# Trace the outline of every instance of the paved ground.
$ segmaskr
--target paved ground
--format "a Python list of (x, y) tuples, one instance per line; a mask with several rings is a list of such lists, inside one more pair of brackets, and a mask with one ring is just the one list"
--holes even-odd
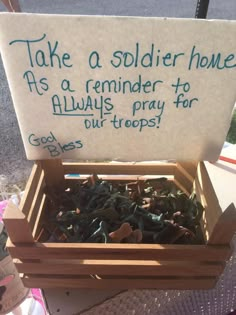
[[(104, 0), (42, 0), (38, 1), (30, 0), (20, 0), (22, 11), (36, 13), (85, 14), (110, 15), (157, 16), (180, 17), (188, 18), (195, 16), (196, 0)], [(29, 174), (32, 163), (26, 160), (18, 125), (12, 103), (7, 83), (2, 64), (0, 59), (0, 143), (1, 147), (0, 154), (0, 175), (3, 174), (7, 175), (11, 183), (20, 181), (26, 178)], [(210, 0), (208, 18), (215, 19), (236, 19), (236, 0)], [(6, 10), (0, 2), (0, 12)]]

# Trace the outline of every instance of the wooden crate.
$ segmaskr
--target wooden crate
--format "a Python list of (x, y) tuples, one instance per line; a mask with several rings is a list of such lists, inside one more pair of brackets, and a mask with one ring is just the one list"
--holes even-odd
[[(97, 288), (108, 289), (112, 288), (123, 289), (153, 288), (162, 289), (208, 289), (214, 287), (218, 278), (223, 271), (226, 262), (229, 258), (231, 253), (230, 243), (236, 228), (236, 210), (232, 203), (224, 212), (220, 207), (205, 167), (203, 163), (158, 163), (154, 164), (134, 163), (63, 163), (59, 160), (36, 161), (26, 187), (25, 193), (19, 208), (11, 203), (7, 207), (4, 219), (10, 238), (8, 242), (8, 248), (18, 270), (26, 287), (56, 288)], [(74, 179), (64, 174), (92, 174), (92, 173), (108, 175), (110, 180), (117, 180), (117, 174), (119, 180), (136, 179), (146, 175), (155, 175), (168, 176), (182, 189), (188, 194), (194, 189), (205, 210), (202, 221), (202, 229), (205, 239), (205, 245), (116, 244), (60, 243), (40, 243), (34, 239), (39, 232), (43, 217), (47, 210), (47, 201), (44, 192), (46, 186), (68, 187), (73, 183)]]

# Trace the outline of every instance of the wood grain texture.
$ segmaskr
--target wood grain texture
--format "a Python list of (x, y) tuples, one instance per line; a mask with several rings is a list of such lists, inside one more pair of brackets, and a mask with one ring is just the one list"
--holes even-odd
[(63, 191), (65, 183), (64, 176), (64, 170), (62, 165), (62, 161), (59, 159), (55, 159), (53, 160), (42, 160), (39, 162), (41, 166), (45, 173), (45, 181), (47, 186), (52, 187), (52, 186)]
[(194, 278), (184, 279), (174, 277), (166, 279), (160, 278), (147, 279), (143, 278), (133, 279), (103, 279), (101, 280), (88, 278), (82, 279), (76, 279), (75, 277), (67, 278), (60, 278), (36, 277), (32, 276), (26, 276), (22, 279), (25, 286), (29, 288), (39, 287), (42, 288), (75, 288), (107, 289), (161, 289), (166, 290), (170, 289), (181, 290), (192, 289), (190, 290), (210, 289), (214, 287), (218, 279), (214, 277)]
[(36, 188), (34, 197), (31, 204), (30, 209), (28, 213), (27, 219), (29, 223), (32, 230), (34, 229), (35, 224), (42, 200), (44, 195), (45, 185), (44, 176), (44, 172), (42, 172), (40, 178), (39, 177), (37, 188)]
[(43, 214), (44, 210), (45, 212), (46, 200), (46, 196), (44, 193), (41, 200), (41, 202), (38, 209), (36, 213), (35, 223), (33, 229), (33, 233), (32, 233), (35, 240), (39, 232), (41, 227), (40, 222), (41, 222), (41, 218)]
[(193, 185), (194, 177), (191, 176), (181, 165), (182, 164), (177, 163), (176, 166), (174, 174), (174, 179), (182, 186), (183, 186), (188, 193), (191, 193)]
[(42, 169), (39, 163), (36, 162), (33, 166), (31, 173), (26, 185), (25, 190), (20, 203), (19, 208), (23, 213), (27, 216), (30, 210), (32, 203), (33, 200), (35, 196), (35, 192), (38, 186), (38, 182), (42, 173)]
[(201, 276), (219, 276), (222, 272), (224, 268), (224, 264), (216, 263), (212, 264), (206, 263), (191, 263), (183, 261), (175, 262), (142, 261), (115, 261), (84, 260), (82, 261), (76, 260), (78, 261), (70, 261), (59, 263), (54, 261), (50, 262), (50, 261), (31, 262), (19, 261), (15, 263), (17, 269), (19, 273), (23, 273), (27, 275), (31, 274), (44, 275), (87, 275), (92, 274), (105, 275), (138, 276), (177, 276), (175, 277), (184, 276), (190, 276), (194, 277)]
[(216, 224), (213, 229), (213, 230), (209, 238), (208, 244), (217, 244), (221, 245), (228, 244), (230, 243), (236, 231), (236, 209), (233, 203), (231, 203), (219, 218)]
[[(195, 193), (199, 202), (201, 203), (204, 208), (204, 210), (200, 223), (201, 228), (205, 242), (206, 244), (209, 239), (209, 224), (212, 224), (207, 222), (206, 213), (208, 210), (206, 199), (202, 189), (199, 182), (198, 178), (195, 178), (193, 185), (193, 190)], [(210, 227), (211, 232), (212, 231), (212, 227)]]
[(73, 259), (83, 259), (132, 260), (144, 260), (181, 261), (185, 260), (192, 261), (224, 261), (228, 259), (232, 250), (229, 245), (221, 246), (193, 245), (157, 245), (135, 244), (98, 244), (54, 243), (35, 243), (34, 246), (25, 246), (22, 244), (16, 244), (16, 245), (8, 243), (8, 248), (13, 258), (26, 259)]
[(23, 243), (34, 243), (34, 241), (30, 227), (28, 222), (21, 210), (20, 210), (15, 206), (13, 202), (9, 201), (7, 206), (5, 210), (3, 220), (12, 243), (18, 243), (16, 244)]
[(210, 236), (212, 233), (215, 226), (219, 219), (222, 214), (222, 210), (219, 203), (218, 199), (216, 195), (210, 179), (204, 164), (203, 162), (200, 162), (198, 166), (197, 173), (196, 182), (196, 186), (199, 186), (198, 190), (200, 194), (198, 197), (199, 197), (205, 208), (205, 210), (203, 214), (203, 220), (205, 223), (204, 229), (206, 234), (206, 239), (209, 240)]
[(185, 170), (192, 178), (195, 178), (197, 170), (197, 167), (199, 162), (197, 161), (188, 161), (190, 162), (182, 161), (177, 161), (177, 166), (179, 166)]

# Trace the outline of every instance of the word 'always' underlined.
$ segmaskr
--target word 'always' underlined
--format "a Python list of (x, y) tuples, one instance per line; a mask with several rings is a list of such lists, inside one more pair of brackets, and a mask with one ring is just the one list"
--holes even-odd
[(94, 116), (94, 114), (73, 114), (59, 113), (53, 113), (53, 115), (62, 116), (74, 116), (89, 117)]

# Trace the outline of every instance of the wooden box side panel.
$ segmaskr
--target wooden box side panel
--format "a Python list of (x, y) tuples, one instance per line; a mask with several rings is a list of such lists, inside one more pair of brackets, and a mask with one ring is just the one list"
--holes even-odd
[(210, 235), (208, 242), (208, 244), (220, 244), (224, 245), (230, 243), (235, 233), (236, 229), (236, 209), (233, 203), (231, 203), (219, 218), (213, 229), (212, 233)]
[(32, 206), (33, 201), (35, 197), (35, 194), (38, 189), (39, 185), (39, 182), (43, 172), (41, 165), (39, 163), (35, 163), (33, 166), (30, 176), (27, 182), (23, 196), (20, 203), (19, 208), (23, 213), (26, 217), (27, 217), (29, 213)]
[(124, 290), (133, 289), (141, 289), (182, 290), (190, 290), (211, 289), (215, 287), (217, 280), (215, 277), (189, 278), (157, 278), (159, 277), (153, 278), (141, 278), (129, 279), (120, 277), (120, 275), (118, 279), (111, 278), (99, 279), (94, 279), (91, 277), (54, 277), (41, 276), (33, 275), (29, 275), (22, 278), (25, 287), (32, 288), (38, 287), (43, 288), (67, 288), (76, 289), (80, 288), (87, 289), (126, 289)]
[(19, 260), (15, 261), (15, 264), (19, 273), (23, 273), (28, 275), (32, 274), (47, 275), (86, 275), (95, 274), (101, 276), (119, 276), (119, 275), (127, 277), (133, 276), (140, 277), (149, 276), (182, 277), (188, 277), (219, 276), (223, 271), (225, 264), (222, 262), (214, 262), (210, 263), (202, 262), (176, 261), (159, 261), (149, 260), (147, 261), (133, 260), (60, 260), (51, 259), (53, 260), (42, 260), (38, 261), (26, 260)]
[(228, 209), (222, 210), (221, 208), (205, 166), (203, 162), (198, 164), (197, 175), (194, 182), (194, 189), (196, 193), (199, 200), (205, 208), (203, 215), (202, 222), (202, 230), (204, 234), (205, 239), (208, 244), (230, 244), (231, 241), (236, 230), (236, 210), (234, 204), (229, 205)]
[(203, 261), (211, 263), (216, 261), (223, 262), (229, 258), (231, 251), (230, 245), (221, 246), (195, 245), (164, 245), (156, 244), (152, 245), (148, 244), (123, 244), (79, 243), (40, 243), (36, 242), (32, 244), (15, 244), (9, 241), (8, 246), (11, 256), (21, 260), (33, 260), (37, 259), (44, 260), (54, 260), (58, 261), (71, 260), (130, 260), (143, 262), (148, 260), (163, 261), (172, 261), (176, 262), (185, 261), (190, 261), (195, 262)]
[[(12, 240), (14, 239), (14, 242), (19, 242), (24, 241), (25, 243), (27, 239), (32, 239), (32, 235), (34, 236), (38, 226), (44, 206), (46, 197), (44, 191), (46, 186), (45, 179), (45, 173), (40, 164), (36, 162), (32, 169), (31, 174), (27, 183), (23, 197), (20, 204), (18, 208), (10, 202), (6, 209), (3, 219), (9, 234)], [(20, 238), (16, 235), (20, 233), (22, 234)], [(28, 233), (28, 236), (24, 238), (24, 234)], [(31, 233), (31, 237), (29, 236)]]
[(29, 223), (26, 218), (22, 211), (21, 211), (16, 207), (14, 203), (10, 201), (7, 206), (5, 210), (3, 220), (12, 243), (18, 244), (23, 243), (33, 244), (34, 243), (34, 239), (32, 235), (32, 230), (30, 227)]
[(199, 162), (197, 161), (188, 161), (190, 162), (182, 161), (177, 161), (177, 167), (181, 168), (191, 176), (191, 178), (195, 178), (197, 170), (197, 169)]
[(48, 187), (55, 187), (55, 188), (63, 190), (65, 183), (64, 175), (64, 171), (62, 163), (63, 162), (59, 159), (55, 159), (51, 160), (42, 160), (37, 162), (44, 171), (45, 173), (45, 182)]
[[(20, 221), (18, 217), (18, 222), (23, 222), (25, 226), (29, 223), (27, 230), (29, 235), (31, 230), (34, 238), (39, 229), (40, 220), (45, 207), (45, 199), (44, 190), (47, 185), (57, 186), (64, 190), (65, 182), (64, 174), (69, 173), (83, 173), (81, 174), (101, 173), (118, 175), (123, 174), (131, 175), (138, 174), (142, 175), (147, 174), (160, 176), (174, 174), (174, 181), (189, 194), (193, 186), (200, 201), (206, 209), (203, 215), (202, 225), (206, 241), (212, 240), (209, 242), (215, 244), (224, 242), (224, 244), (230, 243), (232, 236), (236, 229), (235, 209), (231, 204), (231, 208), (224, 212), (224, 216), (221, 220), (222, 211), (203, 162), (199, 163), (197, 169), (197, 175), (194, 180), (194, 176), (196, 169), (196, 162), (159, 163), (154, 164), (150, 163), (64, 163), (60, 160), (47, 160), (37, 162), (34, 166), (29, 180), (27, 184), (26, 191), (20, 206), (21, 212), (26, 218), (22, 217)], [(16, 224), (14, 221), (14, 215), (8, 213), (13, 210), (16, 216), (21, 216), (14, 207), (10, 206), (6, 212), (8, 215), (5, 220), (7, 225), (13, 225), (7, 228), (14, 232)], [(217, 239), (217, 232), (213, 233), (216, 228), (223, 231), (227, 228), (227, 237)], [(17, 238), (13, 235), (15, 242)], [(214, 237), (209, 237), (214, 234)], [(22, 236), (20, 239), (23, 240)]]
[(184, 192), (188, 195), (191, 194), (193, 188), (193, 184), (195, 177), (195, 176), (197, 169), (197, 162), (177, 162), (176, 165), (174, 176), (174, 180), (177, 186)]
[(41, 287), (71, 287), (69, 283), (76, 288), (108, 288), (108, 283), (113, 283), (114, 288), (131, 289), (139, 288), (180, 289), (191, 289), (196, 288), (207, 289), (214, 286), (218, 278), (224, 269), (225, 261), (230, 256), (230, 248), (227, 246), (212, 246), (198, 245), (194, 246), (184, 245), (138, 245), (134, 244), (123, 246), (124, 244), (58, 244), (51, 243), (38, 244), (36, 242), (35, 246), (11, 246), (11, 255), (18, 258), (14, 259), (17, 268), (19, 272), (24, 274), (23, 282), (26, 286), (32, 287), (39, 283)]

